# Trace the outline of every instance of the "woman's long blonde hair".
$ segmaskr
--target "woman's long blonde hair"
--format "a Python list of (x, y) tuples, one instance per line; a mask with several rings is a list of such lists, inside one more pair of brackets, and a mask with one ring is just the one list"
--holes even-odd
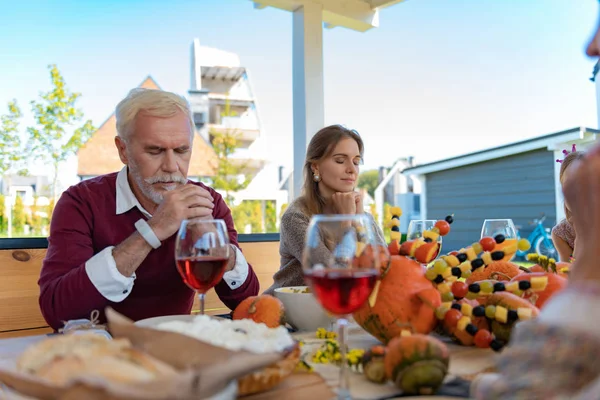
[[(566, 171), (569, 166), (575, 161), (580, 160), (584, 157), (585, 153), (581, 151), (573, 151), (566, 155), (561, 164), (560, 172), (559, 174), (559, 178), (561, 185), (563, 185)], [(571, 220), (572, 214), (564, 202), (564, 206), (565, 216), (568, 223), (572, 224)]]
[(344, 127), (340, 125), (332, 125), (323, 128), (314, 135), (308, 146), (304, 166), (304, 178), (302, 195), (299, 199), (300, 204), (309, 217), (316, 214), (322, 214), (325, 206), (325, 200), (318, 191), (318, 183), (313, 180), (313, 176), (312, 165), (318, 162), (331, 154), (337, 144), (343, 139), (350, 138), (356, 141), (362, 159), (364, 151), (364, 144), (359, 134), (355, 131)]

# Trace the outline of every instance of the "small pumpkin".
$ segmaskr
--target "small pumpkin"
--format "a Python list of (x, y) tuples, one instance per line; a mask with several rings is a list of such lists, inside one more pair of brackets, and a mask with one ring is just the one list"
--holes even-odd
[(548, 281), (546, 288), (543, 291), (535, 292), (528, 290), (523, 293), (523, 298), (529, 300), (532, 304), (541, 309), (551, 297), (562, 290), (567, 286), (568, 280), (564, 277), (554, 273), (538, 272), (528, 273), (521, 274), (513, 278), (511, 281), (520, 281), (525, 280), (529, 281), (535, 277), (547, 277)]
[(387, 380), (384, 363), (385, 347), (381, 346), (374, 346), (364, 352), (362, 359), (363, 372), (368, 380), (377, 383), (385, 383)]
[(449, 351), (445, 344), (432, 336), (417, 334), (403, 337), (396, 337), (388, 343), (384, 360), (386, 374), (404, 394), (415, 395), (430, 395), (435, 393), (442, 384), (448, 371), (449, 359)]
[(476, 269), (466, 280), (466, 283), (469, 284), (489, 279), (503, 281), (508, 281), (518, 275), (522, 272), (517, 265), (507, 261), (500, 261), (491, 262), (488, 266)]
[(425, 276), (423, 267), (418, 262), (403, 256), (391, 256), (389, 265), (382, 273), (374, 290), (366, 303), (357, 311), (353, 315), (356, 322), (369, 333), (384, 343), (388, 343), (393, 338), (400, 335), (403, 330), (424, 334), (430, 333), (437, 325), (435, 311), (441, 304), (441, 294)]
[[(516, 310), (519, 308), (530, 308), (532, 311), (531, 317), (533, 318), (537, 317), (540, 310), (529, 301), (509, 292), (497, 292), (488, 297), (487, 305), (501, 306), (510, 310)], [(502, 323), (495, 320), (491, 322), (491, 329), (497, 339), (506, 342), (510, 341), (510, 336), (515, 323), (516, 322)]]
[(236, 320), (245, 319), (250, 319), (258, 323), (263, 323), (270, 328), (275, 328), (285, 323), (285, 312), (283, 304), (280, 300), (272, 296), (264, 294), (265, 295), (254, 296), (248, 297), (239, 304), (233, 312), (232, 319)]

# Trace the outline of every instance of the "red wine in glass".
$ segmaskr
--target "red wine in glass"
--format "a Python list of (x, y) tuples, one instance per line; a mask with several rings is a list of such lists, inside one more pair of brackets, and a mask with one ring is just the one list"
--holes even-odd
[(175, 244), (175, 258), (177, 269), (186, 285), (196, 291), (199, 297), (200, 314), (204, 314), (205, 295), (207, 291), (217, 285), (222, 278), (229, 261), (230, 249), (229, 239), (226, 225), (223, 220), (190, 219), (182, 221)]
[(307, 280), (312, 288), (313, 293), (324, 309), (333, 314), (340, 316), (350, 314), (358, 310), (367, 300), (373, 289), (380, 271), (369, 269), (345, 269), (329, 268), (320, 270), (310, 270), (305, 272)]
[(177, 264), (178, 270), (186, 284), (191, 288), (200, 293), (205, 293), (219, 282), (223, 276), (228, 262), (228, 258), (223, 257), (202, 256), (198, 257), (194, 257), (178, 259)]

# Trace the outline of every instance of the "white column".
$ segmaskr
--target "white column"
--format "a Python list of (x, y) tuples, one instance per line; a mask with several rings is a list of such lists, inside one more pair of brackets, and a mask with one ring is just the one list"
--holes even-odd
[(294, 199), (300, 195), (303, 182), (303, 168), (307, 145), (312, 137), (324, 124), (324, 96), (323, 73), (323, 48), (322, 5), (310, 2), (306, 2), (302, 7), (293, 12), (293, 111), (293, 180), (292, 195)]

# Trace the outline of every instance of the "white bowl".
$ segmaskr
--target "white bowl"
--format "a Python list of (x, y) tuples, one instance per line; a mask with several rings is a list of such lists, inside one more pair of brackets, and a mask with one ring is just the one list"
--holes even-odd
[(288, 323), (293, 327), (299, 331), (315, 331), (319, 328), (324, 328), (329, 330), (331, 325), (334, 321), (334, 318), (325, 312), (315, 298), (312, 293), (303, 293), (302, 291), (306, 290), (307, 286), (295, 286), (275, 289), (275, 297), (282, 301), (285, 309), (285, 316)]

